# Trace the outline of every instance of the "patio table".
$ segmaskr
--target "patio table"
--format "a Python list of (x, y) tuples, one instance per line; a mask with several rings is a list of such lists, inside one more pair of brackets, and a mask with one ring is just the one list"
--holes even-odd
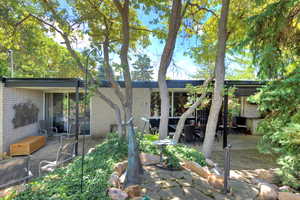
[(162, 167), (163, 165), (162, 166), (163, 158), (162, 159), (163, 150), (164, 150), (166, 146), (171, 145), (175, 145), (177, 144), (174, 140), (170, 139), (164, 139), (162, 140), (157, 140), (153, 142), (153, 144), (159, 146), (160, 148), (160, 162), (158, 167)]

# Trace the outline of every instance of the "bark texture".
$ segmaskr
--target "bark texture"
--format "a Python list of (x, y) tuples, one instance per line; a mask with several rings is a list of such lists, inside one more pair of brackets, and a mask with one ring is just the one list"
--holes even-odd
[(186, 119), (192, 115), (196, 108), (200, 106), (202, 103), (204, 98), (206, 97), (208, 86), (213, 79), (213, 77), (206, 80), (203, 85), (203, 88), (207, 88), (206, 89), (192, 106), (187, 109), (181, 116), (176, 128), (176, 131), (173, 137), (173, 140), (177, 142), (178, 142), (183, 129), (185, 124)]
[(222, 95), (224, 86), (225, 72), (225, 54), (226, 50), (227, 30), (227, 21), (229, 9), (230, 0), (222, 0), (221, 19), (220, 17), (218, 32), (218, 39), (217, 52), (215, 68), (215, 80), (214, 89), (210, 111), (208, 120), (206, 128), (205, 137), (202, 150), (205, 156), (205, 157), (209, 158), (211, 156), (213, 144), (217, 126), (219, 113), (221, 109), (223, 96)]
[(158, 76), (158, 82), (161, 101), (161, 109), (160, 122), (159, 129), (160, 139), (164, 139), (167, 137), (168, 131), (168, 122), (170, 105), (169, 104), (169, 97), (167, 84), (166, 79), (166, 74), (172, 58), (176, 42), (177, 35), (180, 27), (183, 15), (182, 12), (182, 4), (181, 0), (173, 0), (172, 7), (172, 13), (170, 16), (169, 20), (168, 35), (167, 40), (162, 53), (159, 69)]

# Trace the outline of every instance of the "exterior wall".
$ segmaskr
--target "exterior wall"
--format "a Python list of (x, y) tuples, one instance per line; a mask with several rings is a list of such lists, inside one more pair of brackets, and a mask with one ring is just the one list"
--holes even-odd
[(247, 97), (242, 97), (241, 102), (241, 117), (250, 118), (260, 118), (261, 116), (258, 110), (258, 105), (254, 104), (251, 104), (247, 102)]
[[(105, 136), (110, 130), (110, 125), (116, 123), (115, 118), (114, 112), (105, 102), (95, 95), (91, 99), (91, 107), (90, 117), (91, 131), (91, 135), (96, 136)], [(143, 128), (144, 122), (139, 118), (143, 117), (150, 117), (150, 89), (144, 88), (133, 88), (133, 105), (134, 125), (141, 129)], [(120, 107), (120, 102), (114, 92), (111, 88), (102, 88), (101, 90), (104, 94), (115, 102), (117, 102)]]
[(247, 119), (247, 127), (251, 132), (252, 134), (256, 135), (258, 134), (257, 129), (259, 122), (263, 119)]
[(13, 106), (16, 104), (30, 102), (39, 108), (38, 116), (38, 120), (43, 119), (43, 92), (38, 90), (33, 90), (14, 88), (10, 88), (4, 87), (2, 96), (3, 106), (3, 122), (2, 126), (3, 144), (3, 152), (9, 152), (9, 145), (18, 141), (28, 136), (37, 135), (38, 133), (38, 122), (20, 127), (14, 129), (12, 121), (14, 117), (15, 113)]
[(3, 122), (4, 118), (3, 120), (4, 115), (3, 110), (3, 102), (4, 104), (3, 99), (4, 99), (3, 95), (4, 85), (0, 80), (0, 153), (1, 155), (4, 151), (3, 150)]

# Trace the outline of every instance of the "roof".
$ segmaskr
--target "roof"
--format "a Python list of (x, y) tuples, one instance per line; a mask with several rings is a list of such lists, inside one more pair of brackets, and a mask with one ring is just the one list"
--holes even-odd
[[(74, 78), (1, 78), (2, 82), (4, 83), (5, 87), (75, 87), (79, 86), (80, 87), (84, 87), (84, 81), (80, 79)], [(248, 96), (256, 92), (258, 88), (265, 84), (265, 82), (258, 81), (242, 80), (226, 80), (225, 85), (229, 86), (233, 86), (237, 87), (237, 93), (241, 96)], [(167, 84), (168, 88), (185, 88), (188, 83), (194, 86), (201, 85), (204, 83), (204, 80), (167, 80)], [(133, 81), (133, 88), (158, 88), (158, 81)], [(100, 87), (104, 87), (106, 88), (111, 87), (110, 82), (103, 80), (99, 82)], [(118, 81), (121, 87), (125, 87), (125, 81)]]

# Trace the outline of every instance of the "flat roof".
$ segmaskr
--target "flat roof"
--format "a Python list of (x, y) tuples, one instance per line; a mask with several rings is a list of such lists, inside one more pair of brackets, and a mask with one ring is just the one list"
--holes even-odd
[[(46, 87), (84, 87), (84, 81), (80, 79), (74, 78), (7, 78), (3, 77), (5, 78), (1, 78), (2, 82), (4, 83), (5, 87), (41, 87), (39, 88)], [(229, 86), (233, 86), (247, 88), (256, 88), (260, 87), (266, 83), (261, 81), (239, 80), (226, 80), (225, 85)], [(189, 84), (195, 86), (204, 84), (204, 80), (167, 80), (167, 84), (168, 88), (185, 88)], [(158, 88), (158, 81), (132, 81), (133, 88)], [(99, 86), (102, 87), (107, 88), (111, 87), (110, 81), (103, 80), (99, 82)], [(125, 81), (117, 81), (121, 87), (125, 87)]]

